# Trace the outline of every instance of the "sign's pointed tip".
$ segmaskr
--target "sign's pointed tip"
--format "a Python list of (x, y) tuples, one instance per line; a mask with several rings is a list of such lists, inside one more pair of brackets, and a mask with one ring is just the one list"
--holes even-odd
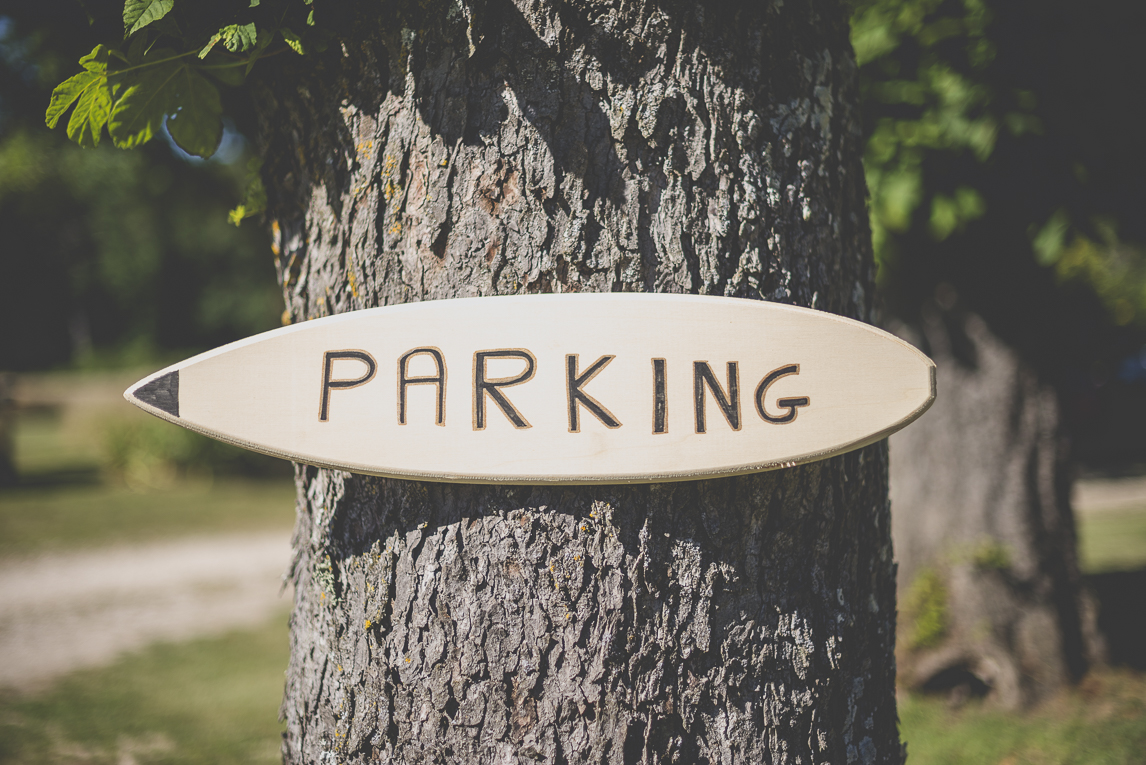
[(138, 402), (160, 410), (175, 417), (179, 417), (179, 371), (176, 370), (155, 378), (127, 392), (126, 396)]

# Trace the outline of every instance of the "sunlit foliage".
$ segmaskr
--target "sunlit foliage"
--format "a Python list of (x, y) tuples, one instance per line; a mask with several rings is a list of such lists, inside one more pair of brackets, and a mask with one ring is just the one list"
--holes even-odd
[[(232, 130), (225, 131), (216, 159), (205, 163), (175, 149), (162, 131), (161, 139), (127, 152), (104, 140), (98, 147), (83, 148), (68, 140), (63, 130), (49, 131), (42, 118), (53, 87), (68, 76), (80, 54), (104, 33), (98, 22), (91, 27), (79, 3), (47, 2), (9, 9), (0, 19), (0, 230), (5, 235), (0, 251), (0, 327), (0, 369), (42, 368), (66, 363), (91, 364), (151, 363), (157, 354), (203, 349), (277, 325), (281, 307), (266, 233), (255, 225), (237, 229), (228, 222), (227, 212), (242, 200), (247, 150), (245, 140)], [(121, 33), (116, 22), (109, 34)]]
[(1142, 72), (1128, 44), (1135, 28), (1141, 31), (1142, 12), (1102, 3), (1086, 7), (1061, 2), (1004, 4), (995, 0), (857, 0), (852, 17), (852, 39), (861, 69), (861, 87), (869, 137), (865, 155), (875, 247), (884, 286), (903, 265), (897, 259), (927, 257), (925, 241), (943, 242), (964, 232), (969, 223), (993, 214), (993, 238), (1003, 246), (999, 230), (1008, 226), (1022, 233), (1024, 256), (1055, 270), (1059, 280), (1086, 283), (1104, 301), (1115, 323), (1146, 322), (1146, 261), (1133, 200), (1142, 196), (1141, 183), (1130, 177), (1142, 159), (1127, 116), (1137, 98), (1128, 88)]

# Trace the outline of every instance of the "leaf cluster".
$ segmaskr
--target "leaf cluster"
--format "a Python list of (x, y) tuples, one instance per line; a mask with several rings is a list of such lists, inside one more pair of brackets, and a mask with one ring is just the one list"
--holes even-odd
[(948, 590), (942, 575), (935, 568), (925, 568), (916, 578), (909, 587), (904, 600), (904, 615), (907, 623), (904, 637), (908, 647), (913, 650), (918, 650), (935, 647), (946, 637), (949, 627)]
[(928, 229), (933, 238), (941, 241), (986, 212), (980, 191), (967, 185), (939, 190), (924, 177), (924, 162), (929, 153), (941, 152), (964, 155), (971, 162), (986, 162), (994, 152), (1000, 128), (1017, 135), (1041, 130), (1029, 94), (1006, 92), (992, 81), (990, 70), (996, 56), (996, 44), (988, 33), (993, 14), (983, 0), (863, 0), (855, 5), (851, 23), (851, 37), (862, 72), (861, 85), (870, 134), (863, 159), (872, 201), (872, 223), (877, 257), (886, 262), (888, 233), (907, 231), (919, 210), (928, 217)]
[[(1064, 0), (1004, 2), (999, 0), (853, 0), (850, 34), (857, 58), (867, 139), (864, 162), (871, 199), (871, 223), (881, 285), (904, 309), (915, 301), (906, 295), (928, 279), (953, 282), (961, 294), (997, 292), (1027, 288), (1036, 271), (1052, 271), (1059, 281), (1083, 284), (1104, 302), (1115, 324), (1146, 324), (1145, 229), (1138, 211), (1146, 193), (1141, 169), (1146, 153), (1134, 129), (1135, 91), (1146, 69), (1131, 45), (1146, 13), (1109, 0), (1082, 7)], [(993, 248), (1009, 253), (978, 261), (973, 251)]]
[(81, 71), (56, 86), (44, 117), (53, 129), (71, 109), (66, 128), (68, 137), (83, 147), (98, 146), (105, 127), (114, 145), (130, 149), (152, 140), (165, 126), (175, 144), (187, 153), (204, 159), (214, 154), (221, 141), (223, 108), (219, 85), (240, 86), (258, 60), (289, 50), (301, 55), (324, 47), (330, 35), (316, 27), (312, 0), (232, 0), (226, 2), (195, 0), (125, 0), (123, 7), (123, 39), (117, 43), (99, 44), (79, 61)]

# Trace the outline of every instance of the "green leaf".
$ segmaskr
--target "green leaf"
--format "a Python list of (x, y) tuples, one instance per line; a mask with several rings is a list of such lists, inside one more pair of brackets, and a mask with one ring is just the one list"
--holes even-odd
[(227, 61), (218, 56), (209, 59), (202, 65), (197, 68), (202, 72), (229, 86), (239, 86), (243, 84), (245, 77), (241, 66), (236, 66), (236, 62)]
[(250, 217), (258, 213), (249, 212), (244, 204), (240, 204), (228, 212), (228, 218), (230, 223), (237, 227), (247, 218)]
[(198, 72), (188, 66), (183, 66), (175, 81), (177, 111), (167, 118), (167, 127), (175, 143), (187, 153), (204, 158), (211, 156), (219, 145), (222, 135), (222, 107), (219, 93), (215, 86)]
[(249, 7), (254, 8), (254, 7), (258, 7), (260, 3), (260, 0), (250, 0), (250, 4)]
[(147, 50), (147, 43), (146, 36), (141, 35), (133, 39), (126, 52), (127, 63), (132, 66), (142, 64)]
[(263, 162), (257, 157), (252, 157), (247, 164), (247, 185), (242, 203), (230, 211), (228, 215), (230, 221), (234, 226), (239, 226), (243, 220), (263, 213), (266, 209), (267, 201), (265, 188), (262, 183), (260, 171)]
[(222, 31), (220, 31), (213, 35), (202, 49), (198, 52), (198, 58), (203, 59), (207, 56), (218, 42), (221, 41), (223, 36)]
[(257, 41), (258, 43), (257, 47), (249, 54), (246, 67), (244, 72), (244, 76), (249, 75), (256, 62), (273, 41), (275, 36), (273, 32), (264, 29), (259, 32)]
[(94, 75), (95, 81), (82, 92), (67, 126), (67, 136), (82, 147), (91, 148), (98, 146), (103, 128), (107, 122), (112, 104), (106, 76)]
[(140, 68), (121, 74), (124, 90), (112, 107), (107, 127), (117, 147), (132, 148), (147, 142), (160, 132), (166, 118), (169, 132), (177, 145), (190, 154), (206, 158), (215, 152), (222, 135), (222, 108), (218, 90), (185, 56), (179, 56), (169, 49), (154, 49), (146, 54)]
[(108, 59), (110, 51), (103, 45), (99, 43), (91, 52), (80, 59), (78, 63), (87, 71), (99, 74), (106, 74), (108, 63)]
[(45, 116), (46, 125), (54, 129), (60, 118), (74, 102), (80, 98), (87, 88), (91, 87), (101, 79), (99, 75), (86, 70), (71, 77), (58, 85), (53, 91)]
[(211, 37), (207, 44), (199, 52), (197, 56), (201, 59), (206, 57), (216, 44), (222, 41), (227, 49), (232, 52), (246, 51), (257, 45), (259, 34), (254, 23), (249, 23), (244, 25), (232, 24), (221, 29)]
[(279, 30), (286, 44), (293, 50), (300, 55), (304, 55), (306, 51), (302, 42), (298, 35), (297, 35), (287, 28), (283, 28)]
[(257, 32), (254, 22), (243, 25), (231, 24), (221, 30), (223, 43), (229, 51), (236, 52), (249, 50), (257, 44)]
[[(53, 92), (45, 117), (47, 127), (54, 128), (62, 116), (72, 104), (76, 104), (66, 130), (68, 137), (84, 148), (98, 146), (102, 130), (107, 121), (111, 106), (111, 97), (106, 73), (93, 71), (89, 68), (60, 84)], [(103, 52), (103, 60), (106, 68), (106, 52)]]
[(125, 30), (125, 37), (130, 36), (140, 29), (166, 16), (172, 9), (174, 5), (174, 0), (125, 0), (123, 15)]
[(126, 88), (115, 103), (108, 121), (108, 129), (116, 146), (120, 148), (133, 148), (147, 142), (160, 131), (165, 116), (176, 109), (178, 89), (176, 81), (185, 64), (178, 60), (161, 61), (174, 56), (174, 52), (169, 49), (157, 49), (145, 57), (157, 62), (131, 73), (130, 79), (125, 79)]

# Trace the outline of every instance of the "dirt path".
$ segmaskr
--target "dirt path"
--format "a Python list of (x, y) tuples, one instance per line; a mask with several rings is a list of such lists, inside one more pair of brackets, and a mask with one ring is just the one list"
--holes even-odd
[(0, 561), (0, 685), (25, 690), (39, 686), (73, 670), (108, 663), (119, 655), (160, 640), (174, 641), (220, 633), (238, 627), (258, 625), (290, 606), (289, 591), (280, 594), (282, 576), (290, 561), (289, 533), (280, 532), (189, 538), (137, 546), (55, 554)]
[[(177, 641), (259, 624), (290, 607), (289, 592), (280, 595), (282, 575), (290, 560), (289, 533), (280, 531), (253, 534), (187, 538), (131, 547), (109, 548), (0, 561), (0, 685), (24, 689), (38, 687), (75, 669), (106, 664), (118, 656), (160, 640)], [(1146, 478), (1079, 481), (1076, 487), (1076, 510), (1082, 515), (1137, 505), (1146, 508)]]
[(1074, 487), (1073, 503), (1075, 511), (1081, 515), (1095, 514), (1113, 511), (1120, 511), (1138, 508), (1146, 510), (1146, 476), (1107, 479), (1103, 478), (1090, 478), (1077, 480)]

